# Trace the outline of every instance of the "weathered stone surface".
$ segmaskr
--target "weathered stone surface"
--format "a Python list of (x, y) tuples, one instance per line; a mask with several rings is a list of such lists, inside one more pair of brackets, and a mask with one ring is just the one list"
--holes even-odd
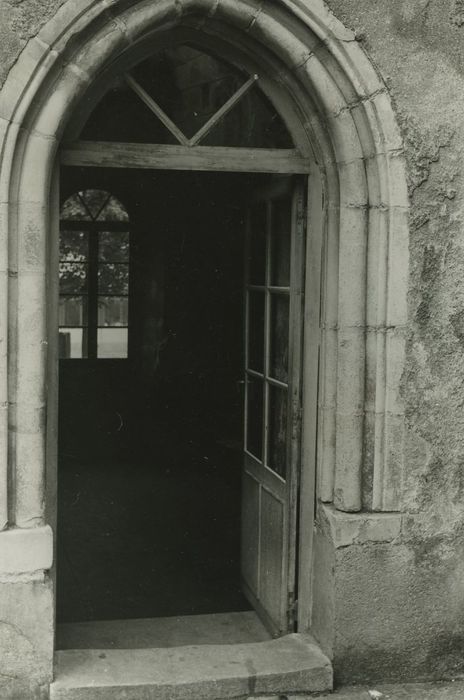
[(7, 574), (20, 574), (50, 569), (53, 561), (53, 535), (50, 526), (27, 529), (12, 529), (0, 532), (0, 576)]
[(191, 615), (142, 619), (106, 620), (87, 622), (58, 624), (56, 647), (61, 650), (70, 649), (109, 648), (123, 649), (176, 647), (197, 645), (242, 644), (269, 640), (270, 636), (254, 611), (205, 615)]
[(50, 580), (36, 580), (27, 582), (0, 583), (0, 699), (5, 700), (42, 700), (46, 698), (47, 687), (52, 677), (53, 627), (54, 608)]
[(0, 64), (0, 84), (3, 83), (9, 71), (14, 64), (20, 52), (24, 47), (29, 39), (35, 36), (48, 19), (52, 17), (58, 8), (65, 0), (29, 0), (25, 2), (21, 0), (0, 0), (0, 36), (2, 60)]
[(413, 677), (441, 678), (461, 675), (464, 671), (463, 641), (460, 631), (463, 604), (462, 577), (464, 573), (462, 557), (454, 558), (452, 550), (447, 551), (438, 542), (434, 552), (425, 542), (420, 556), (420, 546), (377, 544), (344, 548), (337, 552), (335, 595), (336, 600), (334, 665), (339, 683), (360, 681), (364, 678), (380, 680), (409, 679)]
[(363, 544), (375, 542), (390, 542), (398, 538), (401, 532), (401, 515), (397, 513), (344, 513), (337, 510), (332, 506), (323, 504), (320, 508), (321, 523), (326, 529), (331, 540), (336, 548), (344, 547), (355, 544)]
[[(364, 618), (368, 636), (344, 639), (350, 624), (340, 626), (338, 644), (347, 652), (344, 678), (359, 664), (361, 673), (387, 673), (387, 663), (380, 658), (387, 653), (392, 670), (397, 662), (404, 668), (404, 653), (408, 658), (409, 674), (453, 674), (461, 668), (463, 630), (462, 533), (464, 528), (463, 495), (464, 414), (462, 408), (464, 385), (464, 257), (462, 237), (464, 210), (464, 124), (462, 119), (464, 99), (463, 3), (459, 0), (393, 0), (387, 4), (369, 0), (328, 0), (329, 7), (356, 35), (387, 81), (404, 137), (411, 202), (411, 276), (409, 282), (409, 316), (406, 370), (403, 374), (401, 397), (405, 401), (408, 418), (403, 498), (406, 511), (416, 514), (404, 523), (404, 539), (409, 547), (397, 549), (383, 546), (343, 553), (338, 561), (340, 605), (353, 612), (349, 615), (352, 625)], [(378, 661), (367, 668), (369, 649), (377, 648)], [(390, 639), (382, 635), (382, 625), (395, 631)], [(390, 598), (386, 581), (395, 589), (395, 597)], [(372, 609), (365, 601), (377, 600)], [(353, 592), (355, 577), (359, 595)]]
[(148, 700), (156, 696), (157, 700), (188, 700), (195, 698), (214, 700), (252, 695), (284, 695), (289, 692), (321, 691), (331, 689), (332, 675), (330, 663), (310, 638), (300, 635), (290, 635), (275, 640), (253, 644), (190, 646), (169, 649), (105, 650), (82, 650), (57, 652), (56, 675), (50, 691), (50, 700), (125, 700), (130, 694), (131, 700)]
[(313, 589), (314, 600), (313, 631), (326, 653), (332, 658), (337, 685), (369, 679), (373, 682), (407, 680), (416, 677), (437, 679), (462, 676), (464, 651), (461, 629), (464, 598), (462, 582), (464, 578), (463, 552), (451, 541), (420, 539), (405, 542), (416, 525), (413, 516), (410, 522), (403, 522), (402, 536), (392, 542), (354, 544), (336, 549), (328, 536), (321, 531), (315, 531), (315, 565), (321, 573), (320, 580), (316, 577)]
[[(332, 698), (335, 700), (461, 700), (464, 695), (464, 685), (461, 680), (456, 682), (424, 683), (417, 683), (381, 685), (349, 687), (341, 688), (330, 694), (317, 694), (312, 698)], [(288, 700), (297, 700), (290, 696), (289, 695)]]

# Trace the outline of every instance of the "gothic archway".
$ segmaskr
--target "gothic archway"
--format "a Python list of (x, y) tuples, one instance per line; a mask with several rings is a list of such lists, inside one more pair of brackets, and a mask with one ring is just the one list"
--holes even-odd
[[(187, 28), (262, 65), (277, 105), (294, 128), (298, 143), (310, 159), (315, 204), (309, 222), (316, 258), (322, 241), (321, 369), (319, 377), (319, 418), (317, 432), (315, 409), (302, 417), (307, 427), (304, 450), (304, 461), (314, 465), (317, 444), (317, 489), (320, 502), (333, 503), (338, 511), (401, 510), (403, 408), (399, 394), (405, 339), (407, 264), (407, 198), (402, 143), (387, 89), (352, 34), (318, 0), (310, 5), (296, 0), (257, 3), (253, 0), (189, 0), (153, 2), (89, 1), (77, 5), (69, 0), (29, 43), (10, 73), (1, 95), (0, 112), (1, 155), (0, 200), (2, 229), (0, 257), (0, 336), (9, 340), (3, 343), (0, 372), (0, 526), (39, 532), (49, 541), (45, 464), (53, 462), (50, 438), (47, 445), (47, 407), (53, 399), (53, 349), (49, 346), (47, 290), (47, 244), (50, 228), (50, 193), (60, 141), (84, 95), (98, 94), (100, 77), (129, 62), (167, 29)], [(314, 473), (311, 467), (304, 475), (301, 528), (310, 531), (313, 518)], [(318, 389), (312, 378), (304, 389), (307, 397), (317, 395)], [(306, 350), (308, 356), (318, 348), (310, 338)], [(315, 271), (308, 284), (319, 287), (319, 278)], [(308, 546), (302, 565), (309, 566), (311, 554)], [(49, 567), (34, 560), (33, 570)]]

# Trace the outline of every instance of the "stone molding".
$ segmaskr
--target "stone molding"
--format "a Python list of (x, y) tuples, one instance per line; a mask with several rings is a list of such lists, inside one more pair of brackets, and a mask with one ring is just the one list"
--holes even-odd
[[(0, 526), (36, 527), (45, 524), (45, 494), (47, 375), (47, 241), (50, 231), (49, 207), (50, 184), (58, 146), (67, 123), (90, 86), (117, 55), (123, 58), (145, 43), (154, 42), (161, 32), (181, 25), (260, 60), (269, 80), (285, 90), (307, 138), (306, 148), (316, 165), (324, 190), (324, 209), (320, 224), (324, 240), (321, 341), (322, 351), (318, 437), (313, 434), (317, 420), (305, 418), (305, 462), (312, 465), (318, 444), (318, 495), (341, 511), (401, 510), (403, 410), (398, 381), (404, 364), (408, 262), (408, 202), (402, 141), (387, 89), (352, 33), (341, 25), (320, 0), (279, 0), (271, 3), (254, 0), (162, 0), (158, 2), (109, 0), (67, 0), (25, 49), (13, 67), (0, 95)], [(371, 471), (373, 489), (364, 494), (362, 474)]]
[(402, 515), (396, 512), (390, 513), (371, 512), (351, 513), (342, 512), (327, 504), (320, 504), (318, 521), (322, 530), (326, 533), (336, 549), (353, 545), (363, 545), (371, 543), (391, 543), (400, 537), (402, 529)]
[(0, 533), (0, 578), (7, 576), (19, 576), (23, 574), (32, 574), (37, 572), (50, 570), (53, 563), (53, 533), (49, 526), (34, 528), (22, 529), (13, 528)]

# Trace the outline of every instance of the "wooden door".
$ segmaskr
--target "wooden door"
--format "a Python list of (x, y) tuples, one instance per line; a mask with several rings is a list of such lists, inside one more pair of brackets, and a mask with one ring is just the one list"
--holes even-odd
[(245, 593), (274, 636), (293, 630), (296, 599), (297, 509), (301, 424), (301, 369), (306, 185), (302, 178), (277, 178), (256, 197), (250, 209), (248, 219), (245, 274), (245, 355), (244, 460), (242, 486), (242, 582)]

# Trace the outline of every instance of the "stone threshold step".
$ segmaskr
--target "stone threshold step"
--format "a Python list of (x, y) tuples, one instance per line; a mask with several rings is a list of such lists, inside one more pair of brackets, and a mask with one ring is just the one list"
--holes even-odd
[(259, 619), (255, 611), (223, 613), (170, 617), (98, 621), (57, 624), (56, 650), (161, 648), (187, 646), (254, 643), (268, 640), (272, 638)]
[(320, 650), (312, 638), (307, 635), (292, 634), (277, 639), (256, 643), (221, 645), (209, 645), (148, 649), (66, 650), (56, 652), (55, 679), (50, 688), (50, 700), (224, 700), (232, 698), (281, 695), (324, 691), (332, 689), (332, 668), (330, 662)]

